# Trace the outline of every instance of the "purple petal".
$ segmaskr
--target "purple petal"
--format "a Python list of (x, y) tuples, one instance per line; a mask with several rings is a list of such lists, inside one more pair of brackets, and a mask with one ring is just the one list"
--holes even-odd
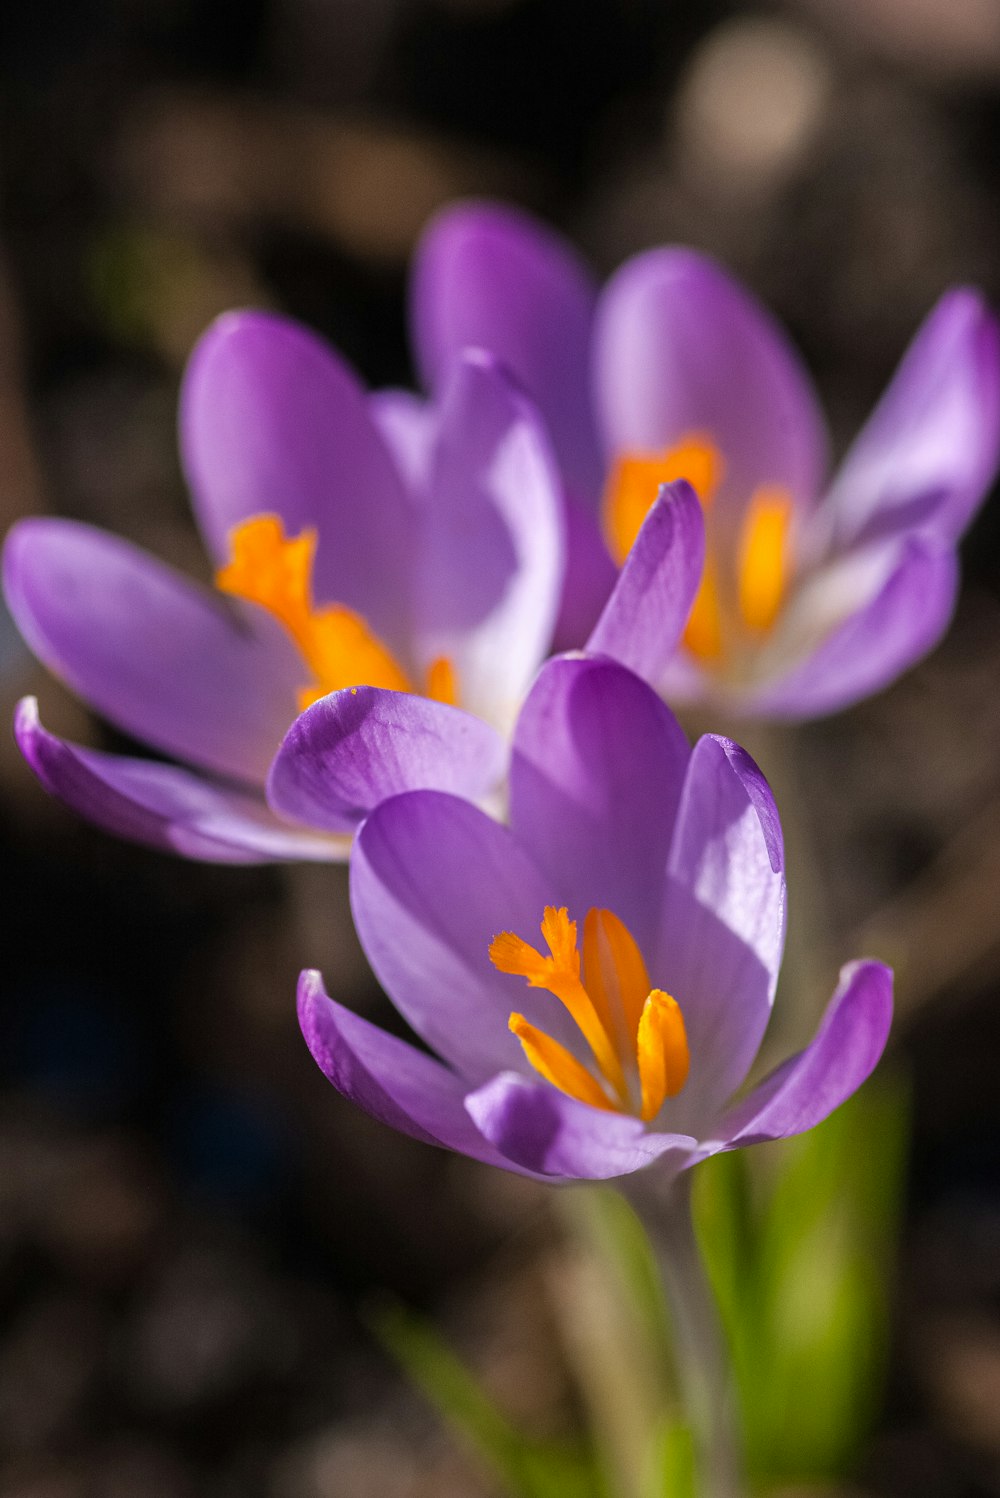
[(717, 502), (742, 508), (757, 485), (785, 485), (797, 502), (809, 504), (817, 493), (825, 465), (826, 436), (811, 384), (787, 338), (761, 305), (711, 261), (688, 249), (665, 248), (650, 251), (627, 262), (610, 282), (601, 297), (596, 322), (596, 400), (609, 451), (659, 452), (691, 434), (707, 435), (721, 451), (727, 469)]
[(691, 1056), (691, 1073), (674, 1111), (685, 1127), (697, 1132), (743, 1080), (757, 1052), (768, 1021), (782, 955), (785, 924), (785, 887), (781, 830), (771, 791), (756, 764), (739, 746), (726, 739), (707, 735), (694, 745), (669, 856), (669, 874), (655, 959), (649, 963), (651, 982), (673, 994), (684, 1014)]
[(591, 410), (589, 386), (590, 333), (596, 290), (590, 274), (567, 242), (526, 213), (498, 204), (471, 202), (450, 207), (433, 220), (416, 251), (411, 292), (411, 323), (417, 359), (424, 381), (432, 389), (439, 389), (451, 360), (467, 346), (482, 347), (497, 356), (538, 404), (553, 439), (563, 473), (571, 489), (590, 499), (600, 493), (602, 467)]
[[(882, 543), (836, 567), (836, 588), (839, 594), (854, 588), (860, 596), (854, 611), (782, 678), (748, 698), (747, 712), (784, 719), (804, 719), (835, 712), (885, 687), (928, 652), (944, 634), (952, 615), (959, 583), (958, 563), (954, 552), (931, 538), (914, 538), (901, 545)], [(812, 627), (809, 617), (813, 601), (821, 614), (831, 606), (828, 598), (819, 603), (819, 591), (825, 580), (818, 577), (812, 597), (804, 593), (800, 604), (798, 625), (804, 633)], [(836, 603), (841, 614), (846, 610), (842, 596)], [(872, 576), (883, 579), (872, 589)]]
[(350, 832), (381, 801), (409, 789), (438, 789), (476, 800), (495, 787), (505, 771), (506, 749), (498, 734), (484, 722), (464, 712), (426, 698), (365, 686), (333, 693), (312, 705), (292, 725), (275, 759), (268, 780), (268, 801), (278, 813), (310, 826), (337, 832)]
[(610, 655), (654, 685), (658, 683), (680, 640), (701, 580), (705, 551), (705, 531), (702, 507), (693, 489), (685, 481), (663, 486), (625, 562), (615, 588), (587, 645), (588, 652)]
[(578, 1049), (579, 1035), (559, 1000), (493, 968), (488, 953), (494, 935), (509, 929), (531, 941), (536, 938), (545, 905), (554, 901), (554, 893), (508, 830), (466, 802), (438, 792), (418, 790), (381, 803), (362, 826), (351, 859), (351, 899), (356, 928), (371, 965), (390, 998), (428, 1045), (475, 1085), (502, 1070), (529, 1070), (520, 1045), (508, 1028), (509, 1015), (516, 1010), (566, 1044)]
[(566, 559), (562, 598), (553, 636), (553, 649), (559, 651), (580, 649), (594, 628), (620, 575), (608, 551), (592, 504), (582, 502), (569, 493), (563, 493), (563, 513)]
[(815, 1037), (806, 1049), (785, 1062), (724, 1116), (717, 1133), (729, 1149), (803, 1133), (822, 1121), (856, 1091), (871, 1073), (883, 1053), (891, 1024), (893, 976), (891, 970), (877, 961), (863, 960), (846, 965)]
[(270, 761), (296, 711), (296, 690), (304, 670), (295, 651), (278, 626), (256, 609), (252, 631), (244, 615), (219, 595), (197, 585), (130, 544), (99, 530), (70, 521), (33, 519), (19, 522), (8, 535), (3, 558), (5, 595), (12, 613), (29, 646), (55, 674), (119, 728), (168, 754), (236, 778), (263, 782)]
[(298, 992), (298, 1015), (305, 1040), (320, 1069), (339, 1092), (385, 1124), (423, 1142), (443, 1146), (489, 1164), (527, 1174), (501, 1155), (475, 1127), (463, 1105), (468, 1086), (455, 1073), (402, 1039), (393, 1036), (327, 997), (319, 973), (305, 970), (300, 978)]
[(516, 728), (511, 773), (511, 827), (559, 892), (557, 903), (569, 905), (571, 916), (581, 921), (591, 906), (611, 908), (625, 923), (643, 948), (654, 932), (672, 830), (690, 751), (685, 736), (670, 711), (641, 679), (611, 660), (563, 657), (546, 664), (526, 702)]
[(117, 836), (187, 858), (207, 862), (251, 864), (291, 860), (339, 860), (347, 858), (351, 839), (322, 838), (288, 825), (270, 812), (261, 798), (217, 785), (181, 767), (94, 751), (57, 738), (42, 727), (33, 697), (20, 702), (15, 717), (15, 736), (20, 750), (45, 789), (89, 822)]
[(944, 540), (955, 540), (963, 531), (993, 481), (1000, 458), (1000, 327), (979, 293), (966, 287), (946, 293), (923, 324), (883, 397), (847, 455), (823, 506), (839, 548), (900, 528), (931, 529)]
[(497, 1077), (466, 1099), (466, 1108), (477, 1126), (502, 1154), (524, 1169), (560, 1179), (608, 1179), (632, 1173), (656, 1163), (681, 1169), (697, 1142), (689, 1135), (651, 1132), (635, 1117), (602, 1111), (568, 1098), (549, 1085), (508, 1073)]
[(441, 400), (420, 538), (420, 569), (416, 610), (418, 643), (425, 669), (435, 658), (446, 657), (456, 669), (461, 705), (507, 730), (525, 693), (549, 647), (561, 590), (564, 560), (559, 478), (537, 415), (489, 355), (468, 352), (452, 368)]
[(220, 562), (229, 558), (228, 534), (238, 522), (260, 513), (279, 513), (291, 534), (316, 526), (319, 537), (313, 591), (317, 604), (342, 603), (360, 612), (395, 649), (409, 635), (409, 580), (412, 563), (412, 517), (403, 482), (369, 411), (368, 398), (354, 374), (325, 343), (297, 324), (273, 314), (240, 312), (223, 315), (201, 338), (189, 362), (182, 387), (180, 426), (182, 454), (199, 521), (212, 555)]
[(430, 472), (430, 463), (437, 424), (432, 404), (409, 391), (397, 389), (384, 389), (373, 393), (369, 398), (369, 411), (409, 488), (418, 500), (426, 495)]

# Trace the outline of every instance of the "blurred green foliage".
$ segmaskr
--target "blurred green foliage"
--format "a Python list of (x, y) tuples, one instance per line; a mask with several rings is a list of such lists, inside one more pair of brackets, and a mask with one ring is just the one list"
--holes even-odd
[(455, 1354), (426, 1319), (396, 1304), (382, 1306), (370, 1319), (376, 1335), (418, 1389), (435, 1406), (514, 1498), (612, 1498), (600, 1480), (596, 1462), (583, 1445), (533, 1440), (510, 1424), (474, 1375)]
[(830, 1480), (850, 1472), (877, 1416), (887, 1354), (891, 1275), (906, 1167), (909, 1107), (907, 1090), (898, 1078), (881, 1074), (816, 1130), (780, 1146), (722, 1155), (698, 1168), (695, 1195), (696, 1228), (730, 1346), (745, 1436), (748, 1473), (755, 1488), (766, 1489), (778, 1483)]
[[(891, 1273), (906, 1166), (909, 1110), (907, 1089), (897, 1078), (882, 1075), (814, 1131), (779, 1146), (722, 1155), (697, 1168), (695, 1190), (696, 1228), (732, 1356), (750, 1486), (761, 1493), (788, 1483), (826, 1483), (850, 1473), (877, 1417), (888, 1348)], [(645, 1229), (625, 1199), (612, 1189), (586, 1188), (560, 1193), (570, 1236), (598, 1269), (602, 1290), (613, 1311), (600, 1355), (610, 1376), (596, 1380), (577, 1368), (591, 1430), (578, 1444), (533, 1440), (515, 1427), (428, 1321), (394, 1304), (372, 1318), (376, 1334), (408, 1376), (474, 1450), (513, 1498), (697, 1498), (694, 1446), (678, 1398), (668, 1313)], [(622, 1439), (645, 1449), (622, 1454)]]
[(594, 1442), (607, 1488), (618, 1498), (696, 1498), (695, 1452), (692, 1436), (681, 1401), (671, 1342), (669, 1314), (652, 1244), (639, 1217), (617, 1189), (590, 1185), (560, 1192), (563, 1217), (577, 1246), (591, 1257), (610, 1314), (604, 1322), (601, 1355), (605, 1376), (595, 1380), (592, 1370), (576, 1368), (578, 1382), (584, 1387)]

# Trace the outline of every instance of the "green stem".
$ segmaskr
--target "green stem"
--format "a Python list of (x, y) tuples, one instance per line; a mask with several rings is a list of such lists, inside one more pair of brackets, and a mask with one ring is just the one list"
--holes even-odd
[(713, 1295), (698, 1249), (692, 1218), (690, 1172), (683, 1172), (669, 1188), (657, 1187), (655, 1172), (641, 1172), (628, 1179), (627, 1192), (647, 1231), (665, 1287), (676, 1343), (677, 1372), (695, 1443), (702, 1498), (742, 1498), (744, 1491), (741, 1448), (728, 1353)]

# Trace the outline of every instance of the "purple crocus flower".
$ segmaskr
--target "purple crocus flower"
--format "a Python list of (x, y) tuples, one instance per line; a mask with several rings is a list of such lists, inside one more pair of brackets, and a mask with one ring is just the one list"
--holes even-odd
[(875, 961), (847, 965), (813, 1043), (736, 1101), (769, 1023), (784, 940), (785, 890), (781, 829), (771, 793), (757, 766), (737, 744), (709, 735), (690, 748), (673, 714), (642, 679), (611, 659), (564, 656), (544, 666), (515, 725), (508, 826), (451, 794), (418, 789), (385, 800), (363, 821), (351, 861), (351, 899), (356, 927), (373, 968), (391, 999), (435, 1056), (381, 1030), (327, 997), (319, 973), (304, 972), (299, 989), (300, 1018), (311, 1052), (331, 1082), (368, 1112), (405, 1133), (504, 1168), (550, 1180), (611, 1178), (653, 1166), (671, 1175), (718, 1151), (802, 1132), (829, 1114), (865, 1080), (883, 1051), (891, 1016), (891, 972)]
[[(326, 751), (349, 740), (340, 782), (343, 791), (377, 799), (415, 784), (482, 796), (504, 775), (507, 734), (521, 699), (549, 647), (564, 567), (558, 476), (535, 411), (486, 353), (463, 352), (423, 421), (421, 452), (397, 463), (393, 402), (368, 396), (349, 367), (319, 339), (282, 317), (244, 311), (220, 318), (198, 343), (185, 376), (181, 400), (180, 445), (198, 522), (216, 570), (216, 590), (197, 584), (119, 538), (68, 520), (30, 518), (13, 527), (4, 551), (4, 588), (14, 618), (34, 652), (112, 724), (180, 764), (99, 753), (58, 739), (42, 727), (32, 698), (19, 705), (15, 732), (26, 759), (47, 788), (88, 819), (115, 833), (195, 858), (236, 862), (344, 857), (354, 827), (375, 800), (355, 800), (333, 826), (291, 821), (268, 806), (264, 793), (269, 764), (300, 708), (334, 691), (339, 705), (331, 716), (320, 699), (305, 717), (322, 725)], [(365, 782), (345, 785), (354, 753), (368, 766)], [(342, 691), (361, 683), (393, 691)]]
[(660, 484), (684, 476), (698, 489), (705, 510), (707, 553), (704, 577), (682, 644), (670, 664), (645, 641), (638, 651), (624, 615), (602, 625), (594, 645), (639, 670), (672, 700), (706, 702), (748, 715), (801, 719), (837, 710), (889, 683), (937, 642), (950, 618), (957, 587), (956, 543), (993, 480), (1000, 450), (1000, 340), (996, 321), (974, 289), (949, 290), (928, 317), (884, 396), (832, 479), (827, 479), (826, 436), (816, 397), (797, 355), (766, 311), (710, 259), (682, 247), (657, 248), (628, 260), (600, 293), (573, 249), (547, 228), (511, 208), (473, 202), (448, 209), (432, 223), (416, 256), (411, 305), (416, 358), (428, 387), (436, 390), (449, 357), (466, 343), (490, 348), (518, 378), (546, 417), (565, 479), (570, 548), (560, 635), (563, 645), (583, 645)]

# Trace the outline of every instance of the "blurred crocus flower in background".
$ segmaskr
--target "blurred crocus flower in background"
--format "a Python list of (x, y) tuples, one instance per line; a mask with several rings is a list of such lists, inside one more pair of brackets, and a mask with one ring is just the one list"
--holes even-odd
[(588, 643), (638, 669), (671, 700), (700, 702), (750, 716), (801, 718), (835, 711), (886, 685), (933, 646), (948, 625), (957, 589), (956, 543), (993, 480), (1000, 452), (1000, 340), (996, 321), (975, 290), (948, 291), (924, 323), (887, 391), (831, 480), (827, 478), (827, 438), (815, 394), (794, 349), (767, 312), (713, 262), (687, 248), (658, 248), (628, 260), (600, 293), (570, 245), (523, 213), (499, 205), (471, 203), (448, 208), (428, 229), (415, 260), (411, 314), (417, 362), (429, 389), (437, 390), (449, 359), (466, 343), (490, 348), (518, 378), (548, 421), (564, 479), (570, 546), (559, 636), (564, 647), (584, 644), (661, 484), (686, 477), (700, 494), (708, 536), (704, 576), (680, 649), (666, 670), (621, 626), (610, 636), (603, 623)]
[(785, 893), (781, 828), (770, 790), (753, 761), (728, 739), (706, 735), (692, 749), (671, 712), (640, 677), (608, 658), (559, 657), (544, 666), (515, 725), (507, 826), (453, 794), (415, 790), (383, 801), (360, 827), (350, 867), (354, 921), (374, 971), (402, 1014), (440, 1060), (381, 1030), (326, 996), (319, 974), (307, 971), (300, 982), (300, 1019), (313, 1056), (335, 1086), (374, 1116), (411, 1135), (508, 1169), (557, 1180), (612, 1178), (654, 1166), (668, 1177), (719, 1151), (802, 1132), (823, 1119), (865, 1080), (881, 1055), (891, 1018), (891, 972), (875, 961), (847, 965), (813, 1042), (735, 1103), (768, 1025), (784, 943)]
[[(335, 352), (303, 328), (277, 316), (247, 312), (226, 315), (208, 330), (192, 354), (181, 396), (180, 445), (198, 522), (215, 567), (216, 590), (202, 587), (117, 537), (65, 519), (29, 519), (13, 527), (4, 551), (4, 588), (11, 611), (28, 644), (48, 667), (115, 726), (181, 764), (106, 754), (61, 741), (42, 727), (32, 698), (19, 705), (15, 730), (22, 752), (44, 785), (83, 816), (112, 832), (194, 858), (234, 862), (345, 857), (356, 824), (378, 797), (416, 785), (486, 796), (506, 770), (506, 737), (524, 693), (549, 648), (563, 577), (563, 536), (557, 474), (537, 415), (486, 353), (465, 352), (457, 359), (424, 423), (419, 461), (400, 467), (381, 428), (393, 426), (392, 398), (370, 397)], [(349, 739), (341, 764), (344, 815), (321, 831), (273, 812), (264, 795), (268, 767), (301, 708), (340, 689), (339, 711), (321, 720), (325, 751)], [(379, 771), (344, 787), (354, 756), (371, 754)], [(385, 689), (358, 697), (357, 682)]]

